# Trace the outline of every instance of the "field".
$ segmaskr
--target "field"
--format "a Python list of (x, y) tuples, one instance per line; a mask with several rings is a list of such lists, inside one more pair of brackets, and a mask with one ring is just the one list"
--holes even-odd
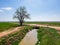
[(38, 35), (38, 40), (36, 44), (37, 45), (60, 45), (60, 36), (55, 29), (50, 28), (46, 27), (39, 27), (41, 28), (37, 31), (38, 33), (37, 37)]
[(40, 24), (49, 25), (56, 26), (60, 26), (60, 22), (24, 22), (27, 24)]
[(28, 31), (34, 28), (30, 26), (26, 26), (18, 32), (14, 33), (16, 34), (11, 34), (0, 39), (0, 45), (18, 45), (21, 40), (23, 39), (27, 32), (30, 32)]
[[(36, 45), (60, 45), (60, 34), (58, 34), (56, 29), (51, 28), (47, 27), (39, 27), (38, 31), (37, 32), (37, 36), (38, 42), (37, 40)], [(27, 32), (31, 31), (31, 29), (35, 28), (32, 26), (23, 26), (25, 27), (20, 30), (20, 31), (13, 34), (9, 34), (8, 36), (3, 36), (5, 37), (0, 38), (0, 45), (18, 45), (20, 41), (24, 38)], [(0, 22), (0, 32), (3, 32), (9, 30), (9, 29), (19, 27), (18, 23), (16, 22)], [(56, 26), (60, 26), (60, 22), (26, 22), (23, 24), (40, 24), (49, 25)]]
[(0, 32), (7, 30), (11, 28), (13, 28), (19, 25), (17, 24), (16, 24), (8, 22), (0, 22)]

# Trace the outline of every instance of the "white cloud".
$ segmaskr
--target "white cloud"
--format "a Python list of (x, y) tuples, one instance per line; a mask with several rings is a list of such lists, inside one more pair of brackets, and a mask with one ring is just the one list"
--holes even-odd
[(4, 11), (2, 10), (0, 10), (0, 13)]
[(31, 19), (29, 20), (25, 20), (28, 21), (60, 21), (60, 13), (58, 13), (51, 11), (53, 12), (43, 13), (35, 14), (31, 14)]
[(5, 7), (0, 9), (7, 10), (12, 10), (14, 8), (10, 7)]
[(12, 10), (14, 8), (10, 7), (3, 7), (1, 8), (0, 9), (0, 13), (6, 11)]
[(4, 7), (0, 8), (0, 13), (4, 12), (5, 11), (9, 11), (13, 9), (12, 7)]

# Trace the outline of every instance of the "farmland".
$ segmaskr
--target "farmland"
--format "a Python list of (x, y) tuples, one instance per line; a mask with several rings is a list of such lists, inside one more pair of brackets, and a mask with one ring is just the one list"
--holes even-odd
[(8, 22), (0, 22), (0, 32), (7, 30), (11, 28), (13, 28), (19, 25), (17, 24), (16, 24)]
[(47, 25), (56, 26), (60, 26), (60, 22), (24, 22), (27, 24), (40, 24)]
[(37, 37), (38, 37), (38, 41), (37, 41), (36, 45), (60, 45), (60, 36), (55, 29), (50, 28), (46, 27), (42, 27), (36, 32), (38, 32)]
[(7, 36), (0, 38), (0, 45), (18, 45), (21, 40), (23, 39), (27, 32), (30, 32), (28, 31), (34, 28), (30, 26), (26, 26), (18, 32), (14, 33), (15, 34), (10, 34)]
[[(37, 40), (36, 45), (60, 45), (60, 34), (58, 34), (56, 29), (51, 28), (47, 27), (39, 27), (39, 29), (37, 31), (37, 36), (38, 42)], [(13, 34), (12, 33), (7, 36), (5, 36), (1, 38), (0, 39), (0, 45), (18, 45), (28, 32), (32, 30), (33, 29), (35, 28), (32, 26), (27, 26), (25, 25), (24, 28), (21, 29), (17, 32)], [(19, 27), (18, 23), (16, 22), (0, 22), (0, 32), (3, 32), (9, 30), (9, 29)], [(56, 26), (60, 26), (60, 22), (25, 22), (24, 24), (35, 24), (48, 25)], [(20, 27), (21, 27), (21, 26), (20, 25)], [(28, 40), (27, 39), (27, 41), (28, 41)]]

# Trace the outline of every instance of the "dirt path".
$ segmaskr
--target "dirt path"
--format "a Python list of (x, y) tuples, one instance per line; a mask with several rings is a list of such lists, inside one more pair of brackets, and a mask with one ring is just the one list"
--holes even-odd
[(0, 38), (8, 35), (9, 34), (14, 33), (20, 30), (22, 27), (18, 27), (14, 28), (14, 29), (2, 32), (0, 32)]
[[(0, 32), (0, 38), (8, 35), (9, 34), (14, 33), (20, 30), (22, 27), (18, 27), (14, 28), (14, 29), (2, 32)], [(46, 27), (48, 27), (56, 29), (58, 32), (59, 30), (58, 34), (59, 32), (60, 34), (60, 27), (54, 26), (50, 26), (37, 24), (28, 24), (26, 25), (35, 26)]]
[(38, 24), (29, 24), (27, 25), (34, 26), (43, 27), (47, 27), (56, 29), (56, 30), (60, 31), (60, 27), (58, 26), (50, 26)]

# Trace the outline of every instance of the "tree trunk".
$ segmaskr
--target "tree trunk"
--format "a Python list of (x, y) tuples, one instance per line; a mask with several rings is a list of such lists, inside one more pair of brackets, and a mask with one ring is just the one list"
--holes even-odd
[(19, 25), (22, 26), (23, 24), (23, 22), (19, 21)]
[(22, 26), (23, 22), (20, 22), (20, 26)]

